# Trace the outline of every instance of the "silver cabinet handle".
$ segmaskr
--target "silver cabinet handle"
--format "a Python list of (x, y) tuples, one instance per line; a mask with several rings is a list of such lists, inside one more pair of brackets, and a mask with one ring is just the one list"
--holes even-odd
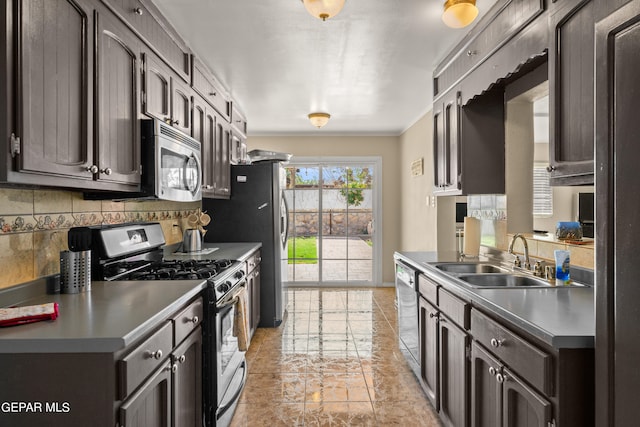
[(159, 349), (159, 350), (152, 352), (148, 352), (148, 354), (149, 358), (153, 358), (154, 359), (159, 360), (162, 358), (163, 354), (162, 350)]
[(106, 175), (111, 175), (112, 173), (112, 169), (108, 167), (104, 169), (99, 170), (101, 171), (100, 172), (105, 174)]
[(556, 170), (556, 167), (551, 165), (550, 165), (546, 167), (547, 172), (552, 172)]
[(209, 185), (205, 185), (204, 188), (207, 189), (211, 189), (214, 187), (212, 186), (208, 184)]
[(499, 340), (495, 338), (492, 338), (490, 341), (491, 346), (492, 346), (496, 348), (503, 346), (505, 342), (505, 340)]
[(215, 92), (211, 92), (210, 91), (209, 96), (217, 96), (217, 93)]
[(176, 373), (178, 369), (178, 365), (176, 364), (172, 364), (171, 368), (171, 372), (174, 373)]
[(143, 15), (143, 10), (139, 7), (133, 10), (135, 14), (139, 15), (139, 16)]
[(85, 168), (86, 170), (87, 171), (93, 174), (96, 174), (99, 170), (99, 169), (96, 165), (92, 165)]
[(199, 322), (199, 318), (198, 316), (194, 316), (191, 320), (191, 321), (193, 324), (197, 324)]
[(181, 355), (178, 360), (179, 363), (181, 364), (185, 362), (186, 361), (186, 357), (185, 355)]
[(179, 126), (179, 122), (180, 124), (179, 120), (176, 120), (171, 123), (177, 126)]
[(438, 316), (438, 314), (436, 313), (430, 313), (429, 316), (431, 318), (437, 318)]
[(496, 376), (496, 381), (501, 384), (507, 381), (508, 378), (506, 374), (498, 373)]

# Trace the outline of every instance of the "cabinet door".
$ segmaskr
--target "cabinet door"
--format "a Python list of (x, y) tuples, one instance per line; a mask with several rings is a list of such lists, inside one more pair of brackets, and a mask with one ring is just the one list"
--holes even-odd
[(420, 315), (419, 319), (420, 359), (421, 383), (424, 390), (436, 410), (439, 410), (438, 359), (438, 310), (423, 298), (419, 297), (419, 307)]
[(146, 427), (150, 426), (161, 427), (171, 427), (171, 363), (167, 363), (158, 370), (139, 388), (137, 392), (124, 402), (121, 406), (119, 412), (119, 419), (120, 425), (128, 427)]
[(444, 127), (443, 112), (440, 104), (437, 110), (434, 104), (433, 123), (433, 140), (434, 176), (434, 192), (442, 191), (445, 180), (445, 172), (446, 166), (444, 161), (445, 157), (445, 149), (444, 144), (445, 140), (444, 135)]
[(261, 311), (260, 313), (261, 291), (261, 285), (260, 266), (258, 265), (252, 273), (253, 277), (253, 284), (251, 304), (251, 316), (253, 325), (252, 330), (252, 335), (260, 322)]
[(444, 178), (445, 189), (455, 191), (459, 189), (459, 178), (460, 168), (459, 164), (460, 156), (460, 138), (461, 134), (460, 123), (460, 92), (455, 92), (449, 99), (445, 100), (444, 113), (445, 160), (446, 166)]
[(173, 76), (171, 81), (172, 87), (171, 107), (172, 126), (187, 134), (191, 134), (191, 90), (188, 84)]
[(213, 191), (215, 179), (214, 170), (215, 132), (215, 116), (210, 112), (211, 107), (207, 106), (206, 102), (198, 95), (192, 96), (192, 136), (201, 143), (202, 181), (202, 191), (203, 197), (209, 197), (214, 195)]
[(444, 97), (444, 103), (441, 111), (434, 113), (434, 151), (435, 171), (434, 169), (435, 186), (434, 193), (447, 194), (461, 194), (460, 179), (460, 154), (461, 132), (460, 120), (461, 116), (460, 111), (460, 92), (455, 91)]
[(173, 427), (194, 427), (201, 426), (202, 422), (202, 332), (201, 327), (197, 327), (181, 345), (174, 350), (172, 355), (173, 387)]
[(551, 17), (552, 45), (549, 55), (550, 142), (549, 146), (550, 162), (549, 168), (551, 183), (556, 185), (579, 184), (593, 184), (594, 158), (594, 25), (596, 2), (592, 0), (569, 0)]
[(216, 127), (216, 133), (215, 156), (214, 166), (216, 179), (215, 182), (215, 196), (225, 198), (230, 196), (230, 160), (231, 128), (230, 124), (223, 119), (217, 114)]
[(640, 199), (636, 196), (638, 185), (638, 159), (640, 155), (638, 140), (640, 133), (638, 82), (640, 34), (640, 0), (634, 0), (596, 24), (596, 90), (598, 97), (596, 120), (597, 195), (596, 200), (597, 229), (596, 312), (596, 426), (629, 426), (639, 424), (640, 414), (637, 392), (640, 387), (640, 371), (637, 367), (640, 344), (638, 338), (640, 287), (635, 286), (640, 270), (635, 250), (640, 234), (637, 221), (640, 208)]
[(504, 367), (502, 376), (497, 379), (502, 382), (503, 392), (503, 427), (547, 427), (552, 420), (551, 413), (551, 403), (527, 385), (510, 371)]
[(471, 358), (471, 427), (492, 427), (501, 425), (502, 409), (502, 386), (497, 380), (496, 375), (501, 372), (502, 367), (498, 360), (491, 355), (475, 342), (472, 343)]
[(440, 370), (440, 416), (446, 426), (464, 427), (468, 425), (468, 399), (469, 365), (467, 357), (468, 335), (447, 318), (441, 314), (439, 318)]
[[(16, 39), (19, 58), (17, 73), (19, 84), (17, 88), (17, 135), (21, 140), (17, 166), (18, 170), (93, 180), (93, 173), (89, 171), (93, 161), (92, 128), (92, 82), (89, 71), (93, 69), (92, 45), (93, 41), (93, 10), (87, 7), (87, 2), (79, 3), (72, 0), (17, 1), (15, 11), (20, 35)], [(16, 146), (13, 155), (18, 155)]]
[(99, 176), (99, 180), (135, 185), (140, 184), (140, 144), (139, 107), (141, 55), (139, 41), (119, 20), (108, 12), (96, 13), (97, 31), (97, 66), (96, 70), (98, 139), (97, 141)]
[(153, 54), (146, 53), (143, 55), (144, 65), (144, 77), (143, 82), (144, 88), (143, 113), (149, 116), (168, 123), (171, 119), (171, 78), (169, 69), (164, 63)]

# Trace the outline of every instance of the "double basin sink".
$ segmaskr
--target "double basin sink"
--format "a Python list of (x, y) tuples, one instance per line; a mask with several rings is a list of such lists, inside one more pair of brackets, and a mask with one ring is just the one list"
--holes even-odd
[[(460, 262), (458, 263), (441, 263), (435, 264), (436, 268), (455, 277), (469, 286), (473, 288), (493, 288), (506, 289), (529, 288), (556, 288), (555, 282), (550, 282), (546, 280), (522, 273), (514, 272), (504, 267), (490, 263), (474, 262)], [(583, 287), (584, 285), (572, 283), (568, 287)]]

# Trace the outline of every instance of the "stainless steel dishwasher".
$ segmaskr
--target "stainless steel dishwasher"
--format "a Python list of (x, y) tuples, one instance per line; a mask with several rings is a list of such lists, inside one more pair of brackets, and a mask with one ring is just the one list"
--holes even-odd
[(399, 344), (400, 350), (404, 355), (415, 374), (420, 378), (419, 352), (418, 292), (416, 284), (417, 280), (416, 271), (396, 258), (395, 263), (395, 275), (396, 301), (398, 313), (398, 326)]

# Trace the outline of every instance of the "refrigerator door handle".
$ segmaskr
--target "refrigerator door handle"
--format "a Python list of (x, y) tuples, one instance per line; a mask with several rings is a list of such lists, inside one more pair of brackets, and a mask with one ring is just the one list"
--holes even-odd
[(282, 198), (282, 204), (284, 208), (284, 212), (281, 212), (281, 235), (283, 235), (282, 246), (284, 251), (288, 240), (289, 226), (288, 228), (289, 212), (289, 208), (285, 197), (283, 193)]
[(258, 210), (261, 210), (268, 206), (268, 203), (263, 203), (262, 205), (258, 206)]

